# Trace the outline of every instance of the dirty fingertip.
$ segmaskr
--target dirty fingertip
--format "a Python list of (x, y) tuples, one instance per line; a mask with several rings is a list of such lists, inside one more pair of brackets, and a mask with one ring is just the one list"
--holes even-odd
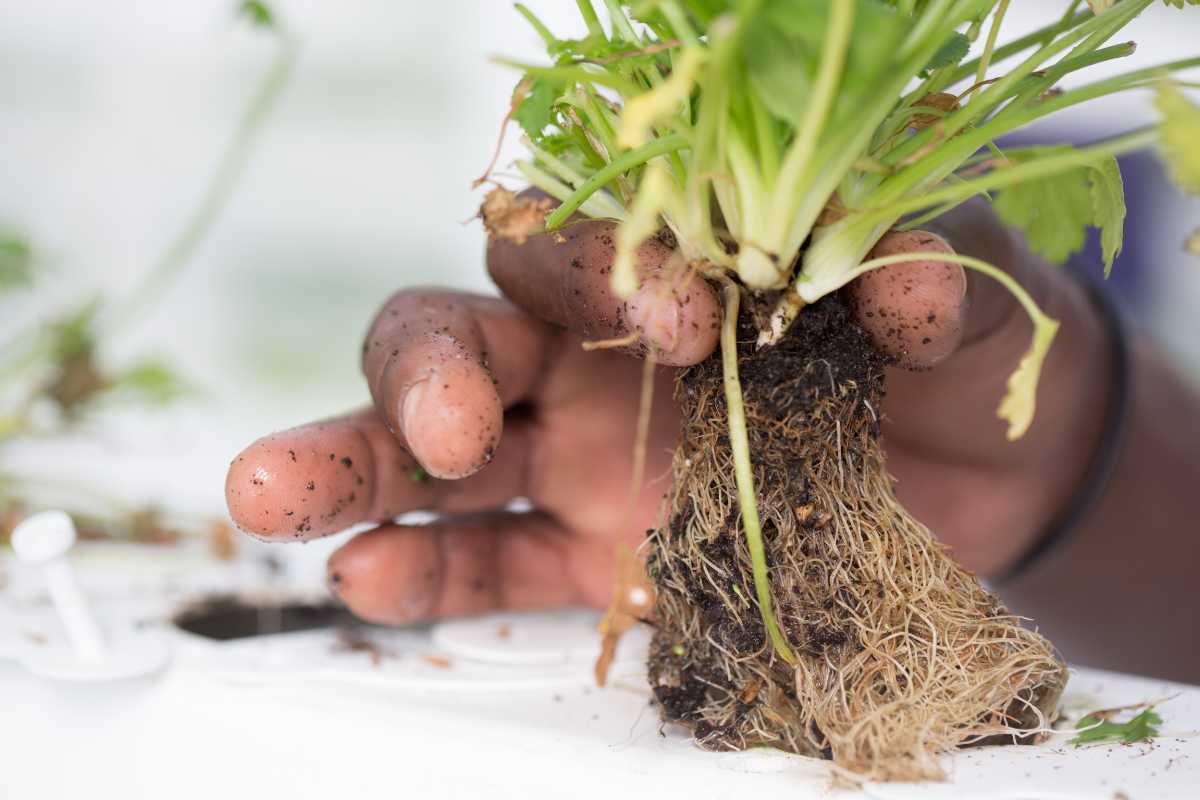
[(636, 295), (628, 301), (625, 311), (628, 326), (639, 332), (644, 345), (655, 350), (661, 363), (674, 366), (686, 366), (698, 363), (710, 355), (715, 348), (719, 336), (721, 313), (715, 293), (707, 282), (699, 278), (692, 278), (680, 287), (665, 276), (653, 275), (644, 279)]
[(382, 624), (402, 624), (422, 619), (429, 614), (437, 599), (439, 555), (433, 532), (427, 529), (384, 526), (359, 535), (333, 553), (327, 562), (326, 583), (331, 595), (346, 606), (359, 618)]
[[(965, 296), (967, 283), (963, 268), (956, 263), (929, 259), (892, 265), (872, 271), (858, 279), (851, 287), (859, 323), (870, 336), (875, 347), (902, 367), (910, 369), (927, 369), (942, 361), (956, 349), (962, 338)], [(955, 252), (941, 237), (924, 231), (893, 232), (882, 238), (868, 256), (874, 258), (913, 252)]]
[(428, 370), (403, 393), (397, 409), (405, 441), (411, 453), (428, 473), (436, 478), (455, 479), (468, 476), (483, 468), (491, 459), (499, 443), (503, 425), (503, 408), (491, 376), (482, 365), (471, 359), (447, 360)]

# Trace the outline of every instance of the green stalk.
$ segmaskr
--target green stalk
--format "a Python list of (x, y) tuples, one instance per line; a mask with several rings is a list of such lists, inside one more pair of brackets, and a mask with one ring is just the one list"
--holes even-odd
[(615, 90), (623, 96), (628, 97), (640, 94), (642, 90), (635, 82), (623, 76), (597, 68), (587, 69), (592, 66), (588, 64), (549, 66), (530, 64), (506, 58), (494, 58), (493, 62), (528, 74), (566, 83), (596, 84)]
[(522, 3), (515, 3), (514, 8), (535, 30), (547, 48), (553, 47), (558, 41), (556, 37), (552, 33), (531, 10)]
[(588, 29), (590, 36), (604, 37), (604, 32), (594, 8), (590, 0), (576, 0), (581, 15)]
[(740, 288), (729, 279), (723, 279), (724, 315), (720, 339), (722, 356), (724, 388), (728, 411), (728, 428), (743, 529), (752, 565), (752, 573), (761, 616), (770, 640), (779, 656), (791, 665), (795, 663), (795, 656), (779, 629), (773, 612), (768, 569), (766, 562), (749, 448), (747, 426), (742, 392), (738, 375), (737, 324), (740, 299)]
[(674, 134), (666, 137), (654, 139), (639, 147), (625, 152), (596, 172), (554, 211), (546, 220), (546, 231), (552, 231), (560, 228), (571, 215), (593, 194), (606, 184), (628, 170), (646, 163), (655, 157), (687, 147), (687, 138), (681, 134)]
[[(981, 176), (900, 200), (885, 207), (863, 212), (847, 217), (824, 230), (805, 254), (802, 270), (794, 285), (794, 291), (804, 302), (810, 303), (852, 281), (862, 259), (884, 233), (899, 219), (906, 214), (964, 200), (976, 194), (1092, 165), (1104, 157), (1117, 155), (1148, 146), (1157, 138), (1157, 129), (1147, 128), (1087, 147), (1047, 156), (1036, 160), (996, 170)], [(781, 301), (777, 315), (773, 315), (771, 332), (763, 338), (764, 343), (776, 342), (794, 317), (794, 313), (785, 310), (794, 306)]]
[[(985, 44), (985, 48), (980, 58), (975, 78), (976, 84), (982, 83), (985, 78), (993, 53), (1000, 28), (1009, 5), (1009, 0), (1001, 0), (994, 14), (992, 24)], [(971, 90), (970, 98), (974, 97), (978, 87)]]
[(1158, 134), (1157, 127), (1147, 127), (1094, 145), (995, 170), (985, 175), (898, 201), (885, 208), (865, 213), (864, 218), (877, 220), (894, 219), (908, 213), (960, 198), (964, 199), (979, 192), (1002, 188), (1021, 182), (1045, 177), (1083, 166), (1089, 166), (1105, 156), (1114, 156), (1146, 147), (1154, 142)]
[(108, 314), (108, 325), (119, 328), (139, 318), (144, 310), (151, 306), (180, 273), (228, 203), (248, 162), (263, 123), (274, 106), (292, 71), (298, 50), (295, 40), (285, 33), (281, 33), (281, 46), (226, 148), (223, 153), (198, 205), (184, 227), (152, 267), (146, 278), (132, 296)]
[[(543, 190), (561, 202), (573, 194), (573, 188), (531, 161), (519, 160), (514, 164), (524, 177), (534, 186)], [(581, 204), (579, 210), (590, 218), (624, 220), (627, 216), (626, 211), (616, 199), (605, 193), (595, 193)]]
[(621, 7), (619, 0), (604, 0), (610, 15), (614, 37), (627, 41), (635, 45), (640, 45), (641, 41)]
[[(944, 138), (943, 144), (900, 175), (937, 168), (948, 160), (939, 157), (939, 150), (955, 143), (954, 136), (963, 128), (982, 117), (1010, 97), (1014, 86), (1049, 59), (1076, 43), (1100, 31), (1110, 35), (1143, 10), (1152, 0), (1127, 0), (1100, 17), (1095, 17), (1055, 41), (1040, 48), (996, 83), (991, 85), (970, 103), (948, 117), (942, 125), (929, 128), (911, 137), (882, 157), (888, 163), (897, 164), (929, 145), (936, 135)], [(899, 175), (884, 183), (893, 185), (900, 179)]]
[[(1033, 47), (1046, 45), (1061, 34), (1091, 19), (1094, 15), (1088, 10), (1045, 26), (995, 49), (991, 58), (992, 63), (998, 63)], [(978, 71), (981, 58), (976, 58), (961, 64), (952, 72), (945, 86), (952, 85), (970, 77)]]
[(686, 46), (700, 46), (700, 38), (688, 21), (686, 14), (675, 0), (665, 0), (659, 4), (659, 9), (663, 14), (677, 38), (683, 41)]
[(767, 224), (767, 231), (775, 233), (775, 237), (764, 239), (761, 244), (769, 249), (769, 255), (779, 255), (790, 222), (795, 216), (795, 207), (798, 202), (798, 189), (809, 170), (810, 162), (815, 146), (831, 110), (845, 63), (853, 27), (855, 0), (832, 0), (831, 14), (822, 45), (821, 60), (805, 114), (794, 140), (783, 161), (770, 203), (771, 209)]
[[(779, 264), (790, 265), (810, 232), (823, 207), (839, 184), (844, 184), (854, 163), (866, 150), (875, 132), (893, 109), (885, 104), (866, 103), (848, 119), (838, 124), (842, 135), (825, 137), (818, 147), (812, 162), (820, 167), (816, 175), (796, 189), (801, 198), (799, 207), (789, 224), (783, 247), (776, 253)], [(928, 16), (942, 7), (931, 4), (924, 14), (938, 23), (940, 27), (927, 37), (924, 49), (914, 50), (903, 65), (882, 78), (876, 90), (880, 96), (892, 96), (900, 92), (907, 81), (904, 76), (913, 74), (932, 57), (939, 43), (945, 39), (962, 20), (975, 16), (980, 8), (987, 5), (987, 0), (962, 0), (950, 11), (939, 17)], [(861, 206), (860, 197), (854, 196), (841, 198), (852, 207)], [(876, 185), (874, 178), (866, 184)]]

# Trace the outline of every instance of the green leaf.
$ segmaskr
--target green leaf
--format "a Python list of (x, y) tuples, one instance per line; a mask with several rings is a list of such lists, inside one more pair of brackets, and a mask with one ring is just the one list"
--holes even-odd
[(32, 251), (28, 239), (22, 235), (14, 233), (0, 233), (0, 291), (8, 290), (19, 287), (29, 286), (32, 281), (33, 264)]
[(256, 26), (270, 29), (276, 27), (276, 20), (273, 10), (262, 0), (243, 0), (238, 8), (238, 15), (244, 17)]
[[(992, 204), (1003, 222), (1022, 231), (1031, 249), (1052, 263), (1063, 263), (1072, 254), (1082, 249), (1086, 238), (1086, 227), (1091, 226), (1100, 229), (1106, 276), (1122, 246), (1125, 208), (1122, 184), (1119, 169), (1114, 158), (1109, 157), (1090, 165), (1014, 185), (997, 193)], [(1023, 162), (1062, 152), (1066, 147), (1035, 147), (1023, 152), (1012, 160)]]
[(1121, 251), (1123, 242), (1123, 229), (1126, 212), (1123, 189), (1123, 183), (1118, 164), (1115, 158), (1111, 157), (1103, 160), (1091, 173), (1091, 194), (1093, 206), (1093, 217), (1092, 224), (1100, 230), (1101, 245), (1104, 262), (1104, 273), (1106, 278), (1110, 275), (1112, 266), (1116, 257)]
[[(1168, 6), (1172, 6), (1180, 9), (1184, 8), (1185, 0), (1164, 0), (1164, 4)], [(1186, 0), (1186, 5), (1200, 5), (1200, 0)]]
[(1159, 85), (1155, 98), (1155, 104), (1162, 115), (1160, 148), (1168, 170), (1175, 182), (1186, 191), (1193, 194), (1200, 194), (1200, 149), (1197, 145), (1200, 140), (1200, 108), (1193, 104), (1170, 82), (1164, 81)]
[[(763, 9), (749, 20), (742, 49), (750, 80), (771, 114), (798, 125), (803, 118), (812, 82), (817, 71), (830, 12), (829, 0), (765, 0)], [(837, 99), (826, 128), (836, 128), (839, 122), (866, 102), (879, 102), (870, 96), (877, 80), (891, 64), (904, 34), (908, 20), (887, 6), (874, 0), (858, 0), (855, 7), (853, 32)]]
[(189, 388), (171, 368), (158, 361), (146, 361), (132, 367), (115, 377), (109, 385), (109, 389), (129, 396), (139, 401), (163, 406), (189, 393)]
[(926, 76), (934, 70), (944, 67), (958, 64), (968, 53), (970, 46), (970, 39), (962, 33), (955, 32), (939, 49), (932, 57), (923, 70), (922, 75)]
[(93, 324), (100, 307), (100, 302), (97, 298), (74, 312), (50, 324), (48, 331), (51, 337), (53, 357), (55, 361), (60, 363), (85, 356), (94, 349), (95, 340)]
[(1070, 742), (1077, 746), (1090, 743), (1109, 741), (1130, 742), (1142, 741), (1159, 735), (1159, 727), (1163, 721), (1151, 706), (1124, 723), (1116, 723), (1095, 715), (1088, 715), (1079, 720), (1075, 728), (1080, 731)]
[[(1022, 231), (1031, 249), (1053, 263), (1061, 263), (1084, 246), (1086, 228), (1094, 218), (1093, 201), (1087, 168), (1077, 168), (1067, 172), (1041, 179), (1019, 183), (996, 194), (993, 206), (1003, 222)], [(1042, 155), (1060, 148), (1034, 148), (1033, 152)]]
[(513, 117), (535, 143), (541, 140), (543, 130), (553, 122), (553, 107), (561, 90), (561, 84), (540, 77), (530, 78), (526, 77), (518, 87), (517, 92), (524, 86), (528, 87), (525, 96), (520, 102), (513, 113)]

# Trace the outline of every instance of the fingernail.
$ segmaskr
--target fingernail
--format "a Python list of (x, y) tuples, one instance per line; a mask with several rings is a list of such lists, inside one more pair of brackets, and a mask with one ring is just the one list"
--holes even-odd
[(627, 305), (627, 320), (630, 327), (640, 331), (643, 342), (665, 353), (672, 353), (677, 345), (680, 332), (680, 307), (672, 290), (667, 282), (657, 279), (647, 279)]
[[(411, 452), (420, 447), (416, 443), (421, 429), (421, 412), (420, 407), (427, 387), (427, 379), (422, 379), (413, 384), (406, 392), (401, 403), (400, 416), (402, 432)], [(420, 458), (417, 452), (413, 452), (414, 457)]]

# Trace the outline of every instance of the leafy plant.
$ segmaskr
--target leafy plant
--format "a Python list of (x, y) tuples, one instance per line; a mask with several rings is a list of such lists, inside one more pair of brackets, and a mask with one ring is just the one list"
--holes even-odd
[(28, 238), (14, 231), (0, 232), (0, 292), (30, 285), (32, 281), (33, 265), (31, 248)]
[[(872, 269), (907, 261), (951, 260), (998, 280), (1014, 295), (1033, 321), (1033, 337), (997, 409), (1012, 440), (1023, 435), (1034, 417), (1037, 380), (1059, 324), (1041, 311), (1021, 286), (991, 264), (963, 256), (913, 252), (863, 261), (882, 235), (896, 227), (913, 227), (978, 195), (993, 197), (1002, 219), (1024, 231), (1036, 251), (1058, 262), (1082, 247), (1086, 227), (1099, 228), (1107, 273), (1121, 248), (1125, 207), (1116, 155), (1157, 144), (1182, 187), (1200, 191), (1199, 111), (1165, 75), (1200, 65), (1200, 56), (1067, 87), (1059, 85), (1090, 67), (1131, 55), (1132, 43), (1108, 43), (1154, 1), (1070, 2), (1058, 19), (1027, 35), (1003, 43), (999, 37), (1010, 0), (604, 0), (605, 25), (590, 0), (576, 0), (587, 36), (562, 39), (525, 7), (516, 6), (546, 45), (548, 65), (502, 61), (522, 71), (511, 113), (525, 131), (529, 157), (516, 164), (526, 179), (561, 202), (544, 223), (553, 232), (576, 214), (619, 221), (612, 284), (624, 298), (638, 290), (635, 252), (645, 239), (669, 228), (687, 265), (707, 278), (726, 282), (727, 313), (737, 298), (730, 277), (749, 290), (782, 293), (758, 344), (776, 344), (803, 308)], [(1118, 92), (1153, 88), (1165, 122), (1079, 147), (1067, 146), (1002, 150), (995, 141), (1044, 117)], [(763, 622), (780, 656), (792, 656), (773, 619), (746, 434), (737, 382), (733, 331), (722, 335), (733, 464)]]
[(1145, 709), (1124, 723), (1114, 722), (1100, 715), (1087, 715), (1080, 719), (1075, 726), (1079, 733), (1069, 742), (1077, 747), (1086, 744), (1111, 741), (1128, 743), (1149, 739), (1159, 735), (1162, 718), (1154, 711), (1153, 706)]
[[(0, 396), (0, 447), (22, 435), (63, 432), (102, 404), (137, 402), (156, 405), (169, 403), (194, 392), (184, 379), (165, 363), (149, 358), (121, 368), (111, 368), (101, 356), (104, 346), (153, 307), (180, 274), (225, 207), (250, 156), (257, 134), (291, 73), (297, 45), (264, 2), (249, 0), (238, 5), (237, 14), (257, 27), (274, 34), (279, 46), (275, 57), (223, 154), (197, 207), (133, 293), (121, 299), (97, 298), (75, 303), (48, 319), (0, 339), (0, 378), (5, 390)], [(77, 514), (85, 532), (109, 535), (118, 530), (137, 541), (170, 541), (174, 534), (159, 523), (157, 510), (130, 509), (97, 491), (74, 486), (63, 498), (84, 493), (111, 510), (113, 519), (97, 519), (94, 515)], [(36, 255), (27, 236), (12, 231), (0, 234), (0, 292), (22, 287), (36, 288)], [(0, 474), (0, 537), (6, 536), (31, 494), (44, 487), (16, 474)], [(49, 424), (36, 410), (47, 405), (57, 411)]]
[[(701, 263), (708, 274), (733, 273), (751, 289), (788, 289), (761, 341), (776, 342), (801, 308), (862, 274), (861, 260), (884, 232), (917, 214), (944, 212), (975, 195), (994, 192), (1003, 219), (1025, 231), (1035, 249), (1057, 262), (1081, 248), (1086, 226), (1100, 228), (1107, 268), (1120, 250), (1124, 207), (1115, 155), (1159, 142), (1184, 187), (1196, 186), (1193, 106), (1161, 77), (1170, 71), (1200, 65), (1200, 58), (1186, 59), (1063, 90), (1057, 84), (1087, 67), (1130, 55), (1132, 44), (1105, 44), (1153, 1), (1126, 0), (1079, 12), (1074, 2), (1058, 21), (1004, 45), (997, 42), (1006, 3), (993, 0), (788, 0), (660, 0), (631, 5), (608, 1), (608, 34), (587, 0), (578, 0), (588, 37), (560, 40), (525, 7), (518, 7), (545, 41), (552, 65), (511, 64), (525, 71), (514, 115), (527, 134), (531, 158), (516, 165), (531, 182), (562, 201), (545, 226), (552, 231), (577, 212), (622, 221), (613, 285), (624, 296), (636, 289), (633, 253), (640, 242), (664, 225), (673, 231), (686, 258)], [(1156, 86), (1167, 123), (1085, 146), (1000, 151), (994, 140), (1051, 114), (1116, 92)], [(1009, 421), (1031, 417), (1033, 391), (1024, 391), (1003, 403)], [(987, 24), (988, 36), (979, 57), (963, 62)], [(991, 67), (1010, 59), (1018, 62), (995, 78), (985, 78)], [(1031, 354), (1050, 331), (1040, 320)], [(1012, 423), (1009, 435), (1019, 437), (1025, 428)]]

